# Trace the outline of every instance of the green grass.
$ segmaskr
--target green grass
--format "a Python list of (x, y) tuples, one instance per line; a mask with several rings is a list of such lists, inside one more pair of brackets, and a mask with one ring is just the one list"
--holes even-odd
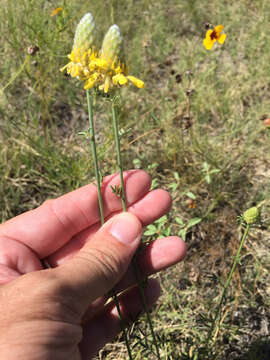
[[(120, 127), (126, 132), (122, 139), (124, 168), (138, 167), (147, 169), (153, 177), (153, 186), (161, 186), (170, 190), (175, 202), (166, 222), (156, 226), (151, 239), (166, 233), (177, 234), (183, 227), (175, 219), (180, 218), (186, 226), (192, 218), (200, 218), (201, 222), (187, 230), (186, 239), (189, 250), (186, 261), (161, 275), (163, 291), (162, 299), (153, 313), (154, 325), (159, 335), (162, 359), (236, 359), (263, 360), (269, 358), (269, 250), (267, 221), (263, 228), (252, 231), (246, 243), (240, 267), (236, 272), (229, 290), (221, 327), (214, 344), (205, 349), (209, 319), (218, 301), (232, 258), (237, 248), (242, 231), (236, 222), (238, 216), (250, 206), (260, 205), (263, 219), (268, 219), (269, 201), (269, 131), (264, 127), (261, 119), (265, 114), (270, 117), (269, 79), (270, 29), (270, 2), (266, 0), (212, 1), (203, 0), (163, 1), (140, 0), (96, 1), (59, 1), (56, 5), (64, 8), (62, 15), (49, 17), (54, 5), (48, 1), (32, 0), (11, 1), (2, 0), (0, 19), (1, 42), (0, 79), (0, 207), (2, 221), (37, 206), (47, 199), (71, 190), (94, 179), (93, 161), (90, 157), (88, 141), (76, 134), (88, 127), (86, 96), (81, 85), (60, 73), (59, 68), (66, 64), (77, 22), (88, 10), (93, 13), (101, 36), (114, 21), (119, 25), (124, 36), (127, 57), (132, 73), (145, 81), (146, 87), (139, 91), (131, 87), (121, 91)], [(104, 175), (117, 170), (108, 105), (105, 99), (99, 99), (95, 104), (99, 155)], [(202, 46), (205, 22), (224, 25), (227, 39), (224, 45), (208, 52)], [(100, 359), (127, 359), (123, 339), (120, 338), (100, 352)], [(153, 359), (140, 344), (142, 336), (138, 330), (131, 334), (136, 359)], [(39, 45), (39, 51), (32, 57), (27, 50), (30, 45)], [(187, 202), (191, 192), (196, 200), (196, 208), (189, 208)], [(207, 181), (204, 162), (210, 170), (216, 170)], [(186, 95), (188, 88), (195, 91), (189, 99)], [(176, 81), (176, 74), (182, 74), (182, 83)], [(143, 329), (144, 323), (140, 320), (138, 325)], [(192, 70), (192, 77), (185, 73)]]

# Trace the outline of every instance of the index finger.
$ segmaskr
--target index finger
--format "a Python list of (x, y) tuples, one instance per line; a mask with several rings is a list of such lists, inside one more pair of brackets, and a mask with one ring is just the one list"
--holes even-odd
[[(97, 189), (92, 183), (53, 200), (49, 200), (36, 209), (30, 211), (20, 215), (8, 221), (0, 226), (0, 237), (5, 239), (11, 239), (22, 243), (35, 252), (39, 258), (45, 258), (60, 248), (66, 243), (75, 235), (83, 230), (99, 221), (100, 216), (98, 202)], [(149, 175), (142, 170), (129, 170), (124, 173), (124, 178), (126, 193), (126, 197), (128, 206), (132, 205), (141, 198), (148, 192), (151, 185), (151, 179)], [(115, 174), (104, 178), (102, 186), (102, 194), (104, 205), (104, 215), (108, 217), (111, 213), (121, 209), (121, 200), (117, 195), (112, 192), (111, 186), (120, 186), (120, 181), (119, 174)]]

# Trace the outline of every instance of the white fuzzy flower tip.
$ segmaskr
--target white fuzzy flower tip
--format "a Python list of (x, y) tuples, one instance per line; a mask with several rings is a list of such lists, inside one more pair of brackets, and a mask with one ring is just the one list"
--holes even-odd
[(106, 61), (112, 62), (116, 60), (121, 60), (123, 48), (123, 38), (120, 31), (119, 27), (115, 24), (108, 29), (108, 30), (104, 37), (101, 50), (101, 57), (105, 59), (106, 59)]
[(78, 24), (75, 33), (74, 40), (73, 49), (84, 48), (84, 50), (87, 50), (94, 47), (95, 45), (95, 35), (96, 29), (94, 19), (91, 13), (86, 13), (82, 18)]

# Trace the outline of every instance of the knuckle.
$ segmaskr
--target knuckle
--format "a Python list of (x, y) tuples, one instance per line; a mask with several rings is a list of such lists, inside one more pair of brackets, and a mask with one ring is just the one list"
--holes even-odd
[(78, 257), (85, 262), (90, 269), (96, 271), (101, 278), (105, 281), (108, 286), (113, 285), (119, 278), (124, 270), (123, 264), (121, 261), (113, 252), (106, 249), (106, 251), (101, 249), (96, 248), (92, 248), (85, 251), (81, 250), (79, 255), (78, 253)]

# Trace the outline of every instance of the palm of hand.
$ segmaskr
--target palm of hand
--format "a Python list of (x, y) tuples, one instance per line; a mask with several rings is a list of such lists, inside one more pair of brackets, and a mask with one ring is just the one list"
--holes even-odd
[[(25, 352), (25, 359), (32, 359), (33, 354), (38, 354), (37, 358), (41, 359), (49, 357), (56, 359), (88, 359), (120, 331), (120, 325), (116, 309), (113, 303), (107, 303), (108, 296), (103, 292), (93, 290), (90, 294), (78, 291), (70, 292), (68, 286), (63, 287), (55, 278), (53, 270), (43, 270), (41, 259), (46, 259), (52, 267), (58, 267), (65, 272), (65, 266), (80, 250), (86, 243), (94, 246), (99, 228), (99, 213), (96, 189), (94, 185), (88, 185), (56, 199), (48, 201), (38, 208), (8, 221), (0, 226), (0, 284), (0, 301), (1, 327), (9, 330), (1, 343), (18, 344), (18, 351)], [(169, 210), (171, 203), (168, 193), (162, 190), (149, 191), (151, 182), (149, 177), (144, 171), (127, 171), (125, 175), (128, 211), (136, 216), (143, 225), (151, 223)], [(158, 240), (142, 250), (138, 259), (142, 274), (146, 276), (177, 262), (184, 256), (185, 246), (177, 237)], [(135, 283), (135, 274), (130, 265), (124, 275), (116, 284), (115, 289), (118, 293), (126, 290), (120, 297), (120, 301), (124, 318), (128, 320), (130, 314), (134, 316), (142, 309), (137, 288), (131, 288)], [(104, 211), (107, 220), (121, 211), (121, 201), (111, 190), (111, 186), (119, 185), (119, 176), (113, 175), (105, 178), (103, 186)], [(150, 306), (157, 299), (159, 292), (158, 283), (150, 281), (146, 290), (146, 297)], [(22, 337), (22, 343), (15, 339), (18, 324), (24, 324), (22, 335), (28, 333), (26, 329), (30, 327), (31, 341)], [(102, 254), (94, 260), (102, 263)]]

